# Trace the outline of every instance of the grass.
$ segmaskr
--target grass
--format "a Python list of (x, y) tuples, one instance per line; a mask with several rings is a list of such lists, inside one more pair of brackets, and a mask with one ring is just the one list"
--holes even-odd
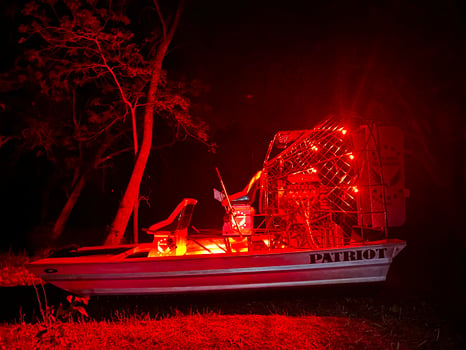
[(259, 316), (255, 315), (225, 315), (213, 314), (199, 315), (180, 315), (159, 320), (131, 318), (110, 322), (100, 321), (56, 323), (47, 327), (42, 324), (24, 325), (26, 324), (7, 325), (0, 328), (0, 336), (3, 343), (10, 348), (30, 349), (37, 348), (45, 349), (52, 348), (81, 349), (133, 349), (137, 348), (180, 349), (383, 349), (406, 349), (398, 342), (394, 343), (384, 336), (377, 328), (363, 320), (340, 317), (328, 317), (308, 316), (296, 317), (280, 315)]
[(26, 253), (12, 253), (11, 251), (9, 252), (0, 253), (0, 287), (27, 286), (40, 283), (41, 281), (40, 279), (31, 273), (25, 268), (25, 264), (29, 262), (30, 258)]
[[(376, 289), (344, 288), (323, 289), (289, 289), (266, 291), (196, 295), (128, 297), (93, 297), (85, 308), (90, 317), (85, 317), (82, 313), (70, 312), (67, 317), (58, 317), (57, 307), (49, 307), (54, 301), (48, 300), (49, 309), (30, 318), (23, 309), (14, 321), (0, 323), (0, 349), (134, 349), (138, 348), (175, 349), (460, 349), (465, 340), (464, 335), (456, 329), (426, 299), (394, 292), (388, 288)], [(1, 286), (27, 286), (40, 281), (23, 268), (29, 259), (26, 254), (14, 254), (10, 252), (0, 256), (0, 265), (2, 273)], [(28, 301), (38, 305), (42, 295), (42, 286), (38, 286), (37, 296), (32, 287), (19, 287), (33, 291), (27, 295)], [(58, 298), (50, 293), (46, 286), (48, 299)], [(2, 297), (3, 304), (13, 302)], [(43, 298), (40, 306), (45, 307)], [(15, 292), (9, 298), (19, 295)]]

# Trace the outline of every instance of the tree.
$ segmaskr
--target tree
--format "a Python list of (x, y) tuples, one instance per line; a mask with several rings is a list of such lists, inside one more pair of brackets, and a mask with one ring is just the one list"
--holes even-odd
[[(70, 195), (53, 230), (54, 238), (58, 237), (91, 171), (101, 166), (110, 159), (129, 148), (112, 149), (125, 134), (129, 119), (131, 125), (135, 164), (129, 183), (110, 231), (106, 244), (117, 244), (121, 241), (130, 217), (139, 200), (139, 188), (150, 151), (153, 144), (152, 139), (154, 114), (169, 114), (178, 129), (206, 143), (206, 124), (189, 116), (189, 100), (180, 93), (180, 84), (170, 84), (162, 67), (163, 60), (177, 28), (184, 2), (179, 4), (170, 20), (165, 18), (157, 1), (153, 2), (154, 12), (160, 23), (141, 44), (136, 40), (136, 36), (129, 28), (131, 22), (123, 12), (127, 5), (125, 1), (115, 4), (111, 2), (83, 1), (57, 1), (35, 0), (26, 5), (23, 11), (30, 21), (19, 28), (25, 37), (20, 41), (29, 46), (26, 57), (28, 76), (33, 76), (39, 85), (43, 94), (55, 101), (71, 101), (72, 111), (70, 140), (51, 144), (70, 144), (81, 163), (85, 160), (87, 167), (75, 166)], [(25, 139), (34, 140), (32, 145), (43, 147), (41, 138), (34, 138), (40, 128), (29, 128), (31, 135)], [(75, 99), (77, 93), (88, 107), (77, 114)], [(44, 127), (51, 127), (40, 117), (38, 123)], [(142, 141), (139, 143), (138, 134), (142, 130)], [(141, 122), (138, 112), (144, 110)], [(48, 130), (47, 135), (54, 135)]]

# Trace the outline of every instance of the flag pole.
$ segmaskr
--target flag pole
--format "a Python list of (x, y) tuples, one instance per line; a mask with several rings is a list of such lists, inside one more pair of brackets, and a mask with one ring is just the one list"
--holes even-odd
[(219, 171), (217, 167), (215, 167), (221, 185), (224, 193), (227, 200), (229, 212), (230, 212), (233, 219), (234, 223), (236, 226), (239, 233), (239, 235), (242, 239), (243, 236), (240, 227), (237, 222), (234, 210), (232, 206), (227, 192), (221, 176)]

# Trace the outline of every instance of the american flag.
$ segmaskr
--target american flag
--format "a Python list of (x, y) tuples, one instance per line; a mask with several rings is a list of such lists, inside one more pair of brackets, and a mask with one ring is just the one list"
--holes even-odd
[(222, 192), (221, 192), (214, 188), (213, 190), (214, 194), (214, 197), (217, 201), (222, 202), (225, 198), (225, 194)]

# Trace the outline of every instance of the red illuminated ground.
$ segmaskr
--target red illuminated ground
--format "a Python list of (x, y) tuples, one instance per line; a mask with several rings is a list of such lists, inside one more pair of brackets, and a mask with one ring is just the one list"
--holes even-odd
[[(16, 325), (2, 327), (0, 334), (4, 343), (16, 348), (38, 348), (60, 347), (71, 349), (133, 349), (137, 348), (144, 349), (156, 348), (161, 349), (203, 349), (207, 348), (228, 349), (291, 349), (295, 348), (306, 349), (396, 349), (399, 345), (390, 343), (390, 339), (383, 335), (380, 328), (361, 319), (353, 319), (345, 317), (322, 317), (314, 316), (292, 317), (277, 315), (262, 316), (254, 315), (240, 316), (212, 314), (208, 315), (176, 316), (157, 321), (132, 319), (120, 322), (92, 322), (64, 324), (55, 324), (48, 329), (41, 325), (26, 326)], [(402, 345), (400, 349), (406, 348)]]

